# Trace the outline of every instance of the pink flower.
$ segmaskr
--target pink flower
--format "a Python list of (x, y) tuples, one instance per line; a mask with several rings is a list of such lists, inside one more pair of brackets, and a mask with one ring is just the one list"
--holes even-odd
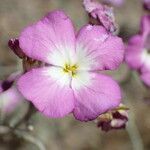
[(142, 17), (141, 24), (141, 28), (140, 33), (132, 37), (131, 38), (129, 41), (126, 52), (126, 61), (130, 68), (131, 68), (138, 71), (140, 74), (142, 80), (146, 85), (150, 86), (150, 15), (146, 15)]
[[(107, 30), (110, 32), (114, 33), (116, 31), (115, 18), (113, 12), (113, 8), (110, 7), (106, 5), (103, 5), (99, 3), (95, 0), (84, 0), (83, 3), (84, 6), (86, 11), (88, 12), (90, 17), (96, 21), (93, 21), (98, 23), (96, 24), (100, 24), (103, 25), (106, 29)], [(93, 22), (89, 22), (92, 23), (93, 25)]]
[(150, 0), (143, 0), (143, 4), (145, 9), (148, 10), (150, 10)]
[(119, 7), (120, 7), (124, 4), (125, 0), (103, 0), (103, 2), (114, 5), (114, 6)]
[(22, 102), (23, 98), (17, 89), (14, 82), (15, 82), (16, 78), (19, 78), (17, 77), (21, 75), (19, 74), (21, 73), (18, 72), (14, 73), (10, 76), (9, 77), (7, 80), (1, 81), (0, 82), (0, 109), (1, 111), (6, 113), (10, 113)]
[(118, 84), (111, 78), (98, 72), (105, 69), (111, 70), (116, 69), (123, 60), (124, 46), (122, 41), (119, 37), (108, 34), (106, 30), (101, 26), (97, 26), (87, 25), (81, 28), (77, 35), (76, 34), (72, 23), (68, 16), (67, 17), (63, 11), (54, 11), (49, 13), (38, 22), (24, 29), (19, 38), (20, 46), (24, 53), (31, 58), (47, 63), (47, 66), (35, 69), (33, 69), (22, 76), (18, 81), (18, 87), (21, 93), (30, 101), (35, 105), (35, 107), (45, 115), (51, 118), (58, 118), (63, 117), (72, 112), (77, 120), (86, 121), (94, 119), (100, 114), (119, 105), (121, 98), (121, 93)]

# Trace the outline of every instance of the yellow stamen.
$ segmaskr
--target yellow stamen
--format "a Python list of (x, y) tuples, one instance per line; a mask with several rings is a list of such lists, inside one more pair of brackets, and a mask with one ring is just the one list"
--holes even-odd
[(71, 66), (70, 64), (66, 64), (64, 68), (63, 69), (64, 72), (67, 73), (71, 73), (72, 76), (75, 76), (77, 72), (77, 67), (78, 69), (77, 65), (73, 65)]

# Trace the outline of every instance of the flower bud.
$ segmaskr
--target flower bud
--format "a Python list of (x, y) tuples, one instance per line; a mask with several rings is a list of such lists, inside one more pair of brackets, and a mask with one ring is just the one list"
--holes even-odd
[(150, 11), (150, 0), (144, 0), (143, 5), (146, 10)]
[(25, 56), (25, 55), (21, 49), (19, 45), (19, 41), (16, 37), (15, 39), (11, 39), (8, 41), (8, 45), (11, 50), (20, 58), (24, 58)]
[(127, 114), (128, 109), (127, 107), (121, 104), (119, 107), (99, 116), (96, 121), (97, 122), (97, 126), (101, 128), (102, 130), (107, 132), (108, 131), (114, 129), (124, 129), (126, 126), (126, 124), (128, 120), (128, 112)]
[(108, 32), (115, 33), (117, 29), (116, 26), (115, 19), (113, 11), (113, 8), (106, 5), (101, 4), (96, 1), (88, 0), (84, 0), (83, 4), (85, 8), (85, 9), (89, 14), (89, 22), (92, 24), (101, 25), (105, 27)]

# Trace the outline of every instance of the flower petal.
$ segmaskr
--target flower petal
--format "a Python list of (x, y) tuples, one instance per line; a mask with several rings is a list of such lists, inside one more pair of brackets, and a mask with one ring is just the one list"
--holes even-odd
[[(61, 59), (63, 59), (64, 55), (65, 55), (69, 55), (70, 51), (74, 51), (75, 49), (75, 34), (73, 25), (71, 21), (67, 15), (62, 11), (54, 11), (49, 13), (43, 18), (38, 22), (35, 24), (26, 28), (25, 29), (21, 34), (19, 40), (20, 46), (24, 53), (28, 56), (34, 59), (36, 59), (50, 64), (59, 65), (58, 62), (60, 62), (60, 60), (58, 61), (52, 58), (54, 53), (56, 52), (61, 54)], [(64, 54), (64, 50), (66, 53)]]
[(21, 77), (18, 81), (18, 87), (21, 93), (30, 101), (35, 105), (35, 107), (45, 115), (51, 118), (56, 118), (63, 117), (72, 111), (74, 107), (74, 97), (72, 89), (71, 90), (69, 80), (67, 74), (61, 72), (60, 68), (54, 67), (43, 67), (45, 68), (34, 69), (28, 72)]
[(2, 85), (2, 81), (0, 81), (0, 94), (3, 90)]
[(16, 88), (17, 87), (13, 86), (12, 87), (5, 91), (1, 93), (0, 94), (0, 109), (4, 112), (10, 113), (11, 112), (23, 101), (23, 97), (22, 96)]
[(75, 118), (79, 120), (84, 121), (92, 120), (96, 118), (101, 114), (109, 110), (110, 109), (117, 107), (120, 103), (121, 98), (121, 94), (120, 89), (117, 83), (109, 77), (101, 74), (89, 73), (91, 76), (90, 83), (87, 85), (77, 90), (73, 83), (72, 86), (73, 90), (74, 88), (74, 93), (76, 100), (75, 108), (73, 113), (74, 113)]
[[(107, 32), (102, 26), (98, 26), (86, 25), (88, 26), (84, 26), (79, 32), (77, 38), (77, 53), (83, 52), (83, 50), (85, 54), (84, 58), (85, 56), (88, 60), (90, 68), (89, 70), (105, 70), (103, 69), (111, 70), (116, 69), (120, 64), (123, 60), (124, 48), (123, 42), (122, 42), (121, 38), (112, 35), (107, 33)], [(84, 59), (80, 60), (78, 61), (84, 61)]]
[(86, 11), (90, 13), (94, 10), (98, 9), (102, 9), (102, 5), (98, 2), (95, 0), (83, 0), (83, 4), (85, 8)]
[(150, 15), (144, 15), (141, 20), (141, 28), (140, 26), (143, 37), (143, 39), (146, 43), (146, 39), (148, 38), (149, 35), (150, 37)]

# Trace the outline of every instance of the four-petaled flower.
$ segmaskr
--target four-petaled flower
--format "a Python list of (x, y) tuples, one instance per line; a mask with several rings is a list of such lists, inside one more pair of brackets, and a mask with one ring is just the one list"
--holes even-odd
[(90, 25), (86, 25), (80, 29), (80, 30), (76, 36), (73, 25), (68, 16), (62, 11), (54, 11), (49, 13), (38, 22), (26, 28), (21, 34), (19, 38), (20, 47), (27, 56), (34, 59), (47, 63), (48, 64), (44, 67), (33, 69), (21, 76), (17, 83), (20, 91), (25, 97), (35, 105), (35, 107), (45, 115), (51, 118), (57, 118), (62, 117), (72, 112), (77, 120), (86, 121), (94, 119), (102, 113), (119, 105), (121, 98), (121, 93), (118, 84), (111, 78), (105, 75), (99, 73), (99, 71), (106, 70), (113, 70), (117, 68), (123, 60), (124, 48), (123, 42), (119, 37), (109, 34), (102, 26)]
[(130, 68), (137, 70), (140, 74), (140, 76), (143, 82), (148, 86), (150, 86), (150, 15), (144, 15), (141, 21), (141, 29), (140, 33), (132, 37), (131, 38), (129, 41), (126, 52), (126, 57), (125, 59)]

